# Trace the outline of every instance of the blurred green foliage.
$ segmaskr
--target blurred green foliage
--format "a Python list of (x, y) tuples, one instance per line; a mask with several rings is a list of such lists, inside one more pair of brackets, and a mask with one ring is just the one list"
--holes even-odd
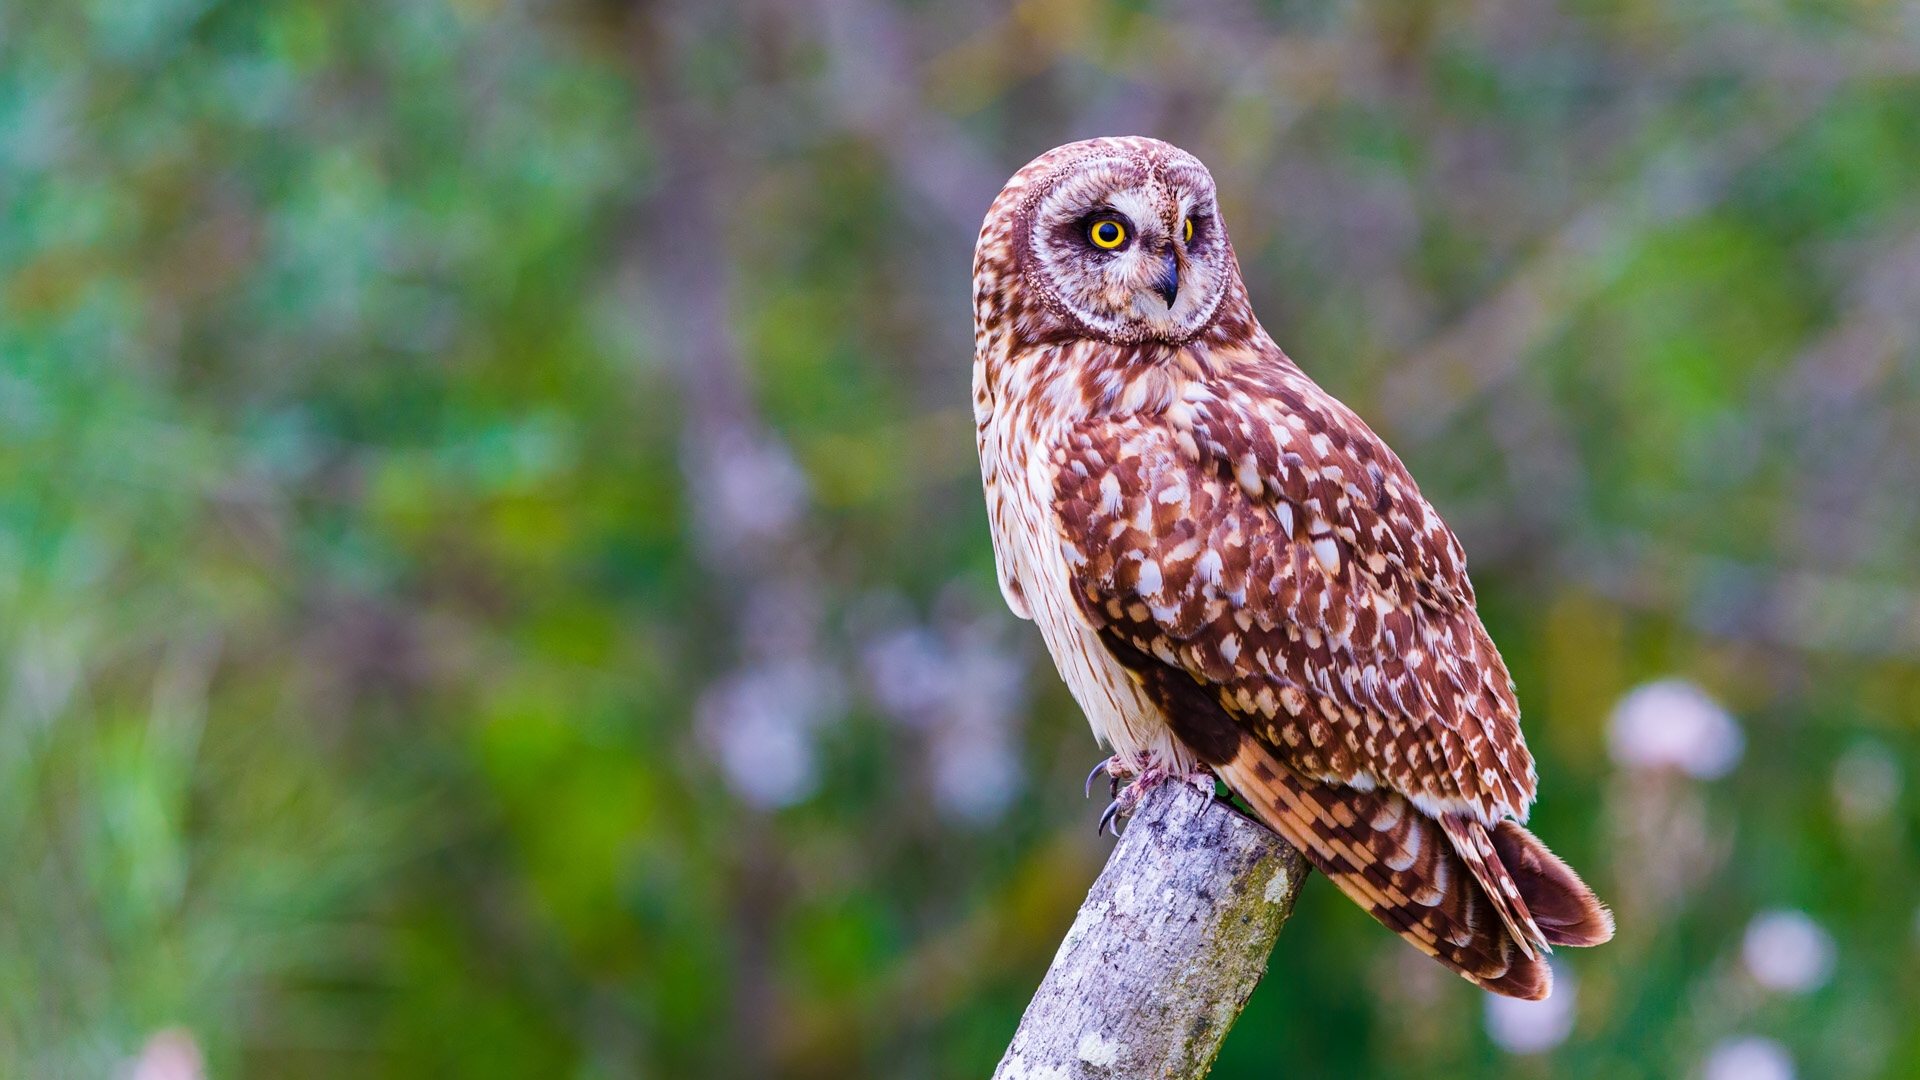
[[(1173, 139), (1211, 162), (1259, 313), (1281, 345), (1392, 440), (1468, 546), (1487, 619), (1519, 682), (1545, 794), (1533, 823), (1620, 908), (1620, 940), (1565, 959), (1573, 1032), (1545, 1057), (1506, 1053), (1487, 1034), (1482, 996), (1416, 957), (1322, 883), (1312, 882), (1215, 1075), (1652, 1077), (1689, 1074), (1729, 1035), (1771, 1035), (1810, 1077), (1920, 1076), (1920, 806), (1903, 784), (1920, 753), (1920, 9), (1902, 3), (1412, 2), (669, 2), (23, 0), (0, 11), (0, 819), (0, 1073), (154, 1078), (155, 1031), (187, 1031), (210, 1076), (967, 1076), (989, 1073), (1104, 853), (1078, 779), (1099, 754), (1029, 629), (1000, 612), (969, 439), (970, 231), (1002, 177), (1057, 142), (1131, 131)], [(1742, 721), (1747, 752), (1725, 779), (1635, 774), (1608, 759), (1608, 710), (1635, 684), (1677, 674), (1709, 689)], [(1742, 955), (1751, 916), (1803, 909), (1833, 940), (1832, 979), (1802, 994), (1768, 990)], [(793, 743), (732, 742), (744, 714)]]

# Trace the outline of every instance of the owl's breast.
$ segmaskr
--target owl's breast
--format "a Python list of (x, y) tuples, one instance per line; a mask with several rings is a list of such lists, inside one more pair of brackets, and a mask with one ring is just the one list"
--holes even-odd
[(989, 446), (994, 457), (987, 493), (996, 559), (1003, 592), (1016, 613), (1036, 622), (1054, 664), (1097, 735), (1125, 759), (1143, 766), (1156, 765), (1183, 776), (1194, 768), (1193, 754), (1175, 738), (1159, 708), (1149, 699), (1138, 681), (1112, 655), (1086, 620), (1074, 598), (1063, 542), (1063, 530), (1054, 506), (1057, 468), (1051, 448), (1065, 429), (1060, 422), (1045, 423), (1016, 409), (981, 427), (983, 471)]

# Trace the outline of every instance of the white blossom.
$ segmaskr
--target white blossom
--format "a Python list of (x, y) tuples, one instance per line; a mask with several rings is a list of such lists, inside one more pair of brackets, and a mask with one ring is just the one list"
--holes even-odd
[(1675, 678), (1646, 683), (1623, 696), (1609, 718), (1609, 750), (1616, 763), (1635, 769), (1675, 768), (1697, 779), (1710, 780), (1727, 774), (1738, 761), (1744, 748), (1744, 737), (1738, 722), (1701, 688), (1686, 680)]
[(1702, 1080), (1795, 1080), (1795, 1067), (1790, 1054), (1774, 1040), (1759, 1036), (1735, 1036), (1721, 1041), (1709, 1051), (1702, 1068)]
[(1798, 910), (1777, 910), (1760, 914), (1751, 921), (1744, 936), (1742, 953), (1745, 966), (1754, 979), (1769, 989), (1796, 994), (1809, 992), (1823, 986), (1831, 976), (1835, 960), (1835, 948), (1831, 936), (1809, 916)]

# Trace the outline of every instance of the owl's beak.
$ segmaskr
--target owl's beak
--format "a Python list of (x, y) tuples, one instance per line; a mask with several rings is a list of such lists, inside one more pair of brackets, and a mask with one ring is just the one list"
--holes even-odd
[(1168, 307), (1172, 307), (1177, 297), (1179, 288), (1179, 267), (1175, 256), (1171, 251), (1163, 256), (1163, 263), (1159, 272), (1151, 284), (1151, 288), (1163, 299)]

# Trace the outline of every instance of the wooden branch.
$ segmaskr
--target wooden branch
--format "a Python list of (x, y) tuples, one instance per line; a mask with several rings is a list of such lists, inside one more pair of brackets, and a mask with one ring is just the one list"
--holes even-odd
[(994, 1075), (995, 1080), (1082, 1080), (1150, 1077), (1195, 1080), (1208, 1074), (1222, 1042), (1265, 970), (1269, 954), (1309, 869), (1298, 853), (1265, 827), (1178, 781), (1161, 784), (1146, 795), (1077, 915)]

